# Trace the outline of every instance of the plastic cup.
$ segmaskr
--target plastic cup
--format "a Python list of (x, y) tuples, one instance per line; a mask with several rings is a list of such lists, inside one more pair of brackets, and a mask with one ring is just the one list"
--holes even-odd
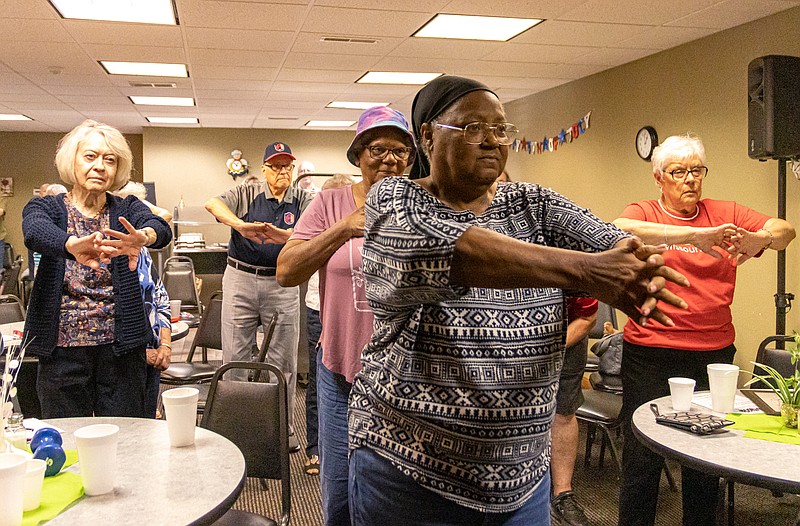
[(176, 322), (180, 321), (181, 315), (181, 300), (170, 300), (169, 305), (170, 303), (170, 308), (171, 322)]
[(694, 379), (679, 377), (668, 378), (670, 390), (672, 407), (676, 411), (687, 411), (690, 409), (692, 401), (692, 397), (696, 383)]
[(739, 367), (732, 364), (715, 363), (707, 365), (712, 404), (712, 409), (717, 412), (725, 413), (729, 413), (733, 411), (739, 371)]
[(162, 393), (163, 406), (165, 410), (170, 443), (171, 447), (182, 447), (194, 444), (197, 418), (197, 409), (199, 390), (195, 388), (185, 387), (167, 390)]
[(86, 495), (93, 496), (102, 495), (113, 491), (115, 483), (117, 468), (117, 448), (119, 427), (112, 424), (96, 424), (79, 428), (74, 434), (80, 465), (80, 471)]
[(30, 511), (38, 508), (40, 504), (41, 493), (47, 462), (40, 459), (30, 459), (27, 461), (23, 492), (23, 511)]
[(13, 453), (0, 453), (0, 526), (18, 526), (22, 524), (23, 506), (23, 490), (27, 464), (28, 459), (24, 456)]

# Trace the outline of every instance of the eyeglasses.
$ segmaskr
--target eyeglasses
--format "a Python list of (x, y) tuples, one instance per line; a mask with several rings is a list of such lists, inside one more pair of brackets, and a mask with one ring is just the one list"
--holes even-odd
[(671, 175), (673, 179), (677, 181), (681, 181), (685, 180), (687, 176), (691, 173), (694, 178), (698, 180), (705, 178), (708, 173), (708, 168), (704, 166), (701, 166), (690, 169), (680, 168), (670, 171), (664, 172)]
[(291, 172), (294, 168), (294, 164), (282, 165), (272, 165), (265, 163), (263, 164), (272, 170), (277, 173), (279, 173), (283, 171)]
[(459, 130), (463, 132), (465, 142), (469, 144), (480, 144), (484, 142), (490, 129), (492, 131), (498, 143), (502, 145), (510, 145), (513, 141), (519, 131), (517, 127), (510, 123), (489, 124), (485, 122), (473, 122), (461, 127), (445, 124), (436, 123), (436, 126), (455, 130)]
[(395, 159), (402, 161), (407, 160), (414, 148), (409, 147), (400, 147), (391, 149), (380, 145), (375, 145), (373, 146), (368, 146), (367, 149), (371, 158), (378, 160), (382, 160), (391, 152)]

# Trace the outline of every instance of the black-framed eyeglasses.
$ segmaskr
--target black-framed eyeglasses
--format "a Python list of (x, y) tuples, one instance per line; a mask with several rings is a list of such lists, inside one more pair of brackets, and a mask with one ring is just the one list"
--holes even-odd
[(367, 146), (370, 157), (377, 160), (382, 160), (391, 152), (395, 159), (402, 161), (408, 160), (414, 148), (408, 147), (389, 148), (379, 145)]
[(682, 181), (686, 179), (690, 173), (696, 180), (701, 180), (707, 176), (708, 172), (708, 168), (704, 166), (700, 166), (689, 169), (683, 168), (678, 168), (674, 170), (664, 172), (671, 175), (674, 180), (678, 181)]
[(514, 140), (519, 131), (517, 127), (510, 123), (505, 123), (489, 124), (485, 122), (473, 122), (461, 127), (446, 124), (436, 123), (436, 126), (449, 129), (458, 130), (463, 131), (464, 140), (469, 144), (480, 144), (484, 142), (490, 129), (492, 131), (498, 143), (502, 145), (510, 145)]
[(291, 172), (294, 168), (294, 164), (282, 165), (273, 165), (266, 163), (263, 164), (272, 170), (276, 173), (279, 173), (283, 171)]

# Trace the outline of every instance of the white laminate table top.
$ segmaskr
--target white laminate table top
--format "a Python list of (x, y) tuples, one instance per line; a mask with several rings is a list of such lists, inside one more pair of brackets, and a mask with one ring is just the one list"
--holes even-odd
[[(47, 523), (49, 525), (89, 525), (93, 524), (124, 525), (163, 525), (208, 524), (223, 514), (233, 504), (243, 488), (245, 477), (245, 463), (243, 455), (233, 443), (219, 434), (197, 427), (195, 445), (179, 448), (170, 448), (166, 422), (162, 420), (112, 417), (54, 419), (44, 421), (61, 429), (65, 448), (74, 449), (73, 431), (83, 426), (102, 423), (112, 423), (120, 426), (117, 458), (118, 466), (117, 481), (113, 492), (102, 496), (83, 496), (68, 509)], [(80, 462), (67, 469), (79, 472)]]

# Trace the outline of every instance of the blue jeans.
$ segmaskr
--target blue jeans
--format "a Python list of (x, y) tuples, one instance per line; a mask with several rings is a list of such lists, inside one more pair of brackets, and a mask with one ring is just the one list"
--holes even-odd
[(322, 364), (323, 349), (319, 345), (317, 357), (317, 397), (319, 414), (324, 416), (319, 421), (320, 482), (324, 523), (327, 526), (350, 526), (350, 517), (348, 499), (348, 400), (352, 384), (348, 383), (343, 375), (334, 373)]
[(511, 512), (501, 513), (487, 513), (462, 506), (435, 493), (420, 485), (371, 449), (363, 447), (352, 451), (350, 459), (350, 503), (353, 526), (404, 526), (408, 525), (429, 526), (550, 526), (550, 477), (548, 473), (521, 508)]
[(308, 365), (309, 369), (308, 376), (308, 386), (306, 392), (306, 429), (307, 439), (306, 456), (310, 458), (313, 455), (319, 455), (318, 440), (318, 431), (319, 425), (317, 395), (317, 356), (318, 354), (317, 345), (319, 341), (322, 329), (318, 310), (307, 307)]

